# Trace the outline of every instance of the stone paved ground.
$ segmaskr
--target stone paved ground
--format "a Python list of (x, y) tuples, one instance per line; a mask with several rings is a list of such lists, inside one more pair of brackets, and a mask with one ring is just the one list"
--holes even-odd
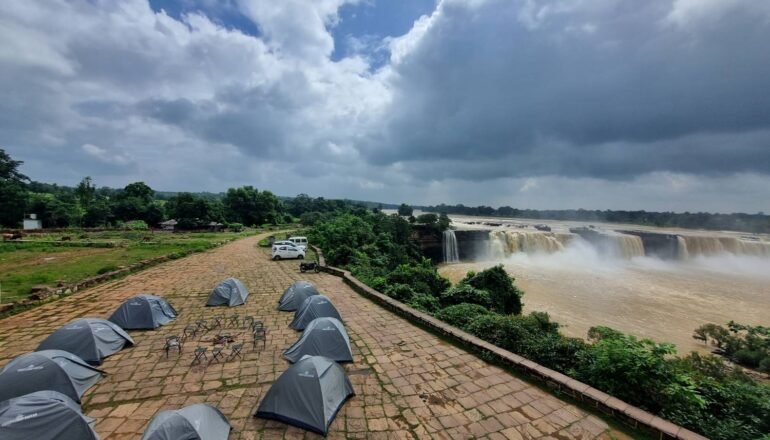
[[(562, 439), (625, 438), (623, 434), (610, 430), (604, 421), (564, 402), (413, 325), (356, 294), (338, 278), (324, 274), (299, 274), (297, 262), (271, 262), (267, 250), (256, 248), (257, 236), (159, 266), (0, 321), (0, 366), (16, 355), (32, 350), (51, 332), (72, 319), (89, 316), (106, 318), (125, 298), (144, 291), (163, 295), (182, 313), (174, 323), (153, 332), (130, 332), (137, 344), (107, 359), (101, 367), (110, 375), (88, 391), (83, 400), (86, 413), (97, 419), (96, 430), (105, 439), (138, 439), (150, 419), (159, 411), (205, 401), (220, 408), (234, 426), (230, 439), (315, 438), (319, 437), (281, 423), (252, 418), (259, 401), (276, 377), (290, 365), (280, 355), (300, 334), (288, 328), (293, 314), (274, 310), (281, 292), (295, 280), (308, 279), (333, 300), (344, 320), (353, 346), (355, 363), (345, 365), (357, 393), (339, 413), (330, 430), (329, 438), (427, 438), (450, 439), (483, 438), (495, 439), (550, 438)], [(270, 332), (265, 350), (253, 350), (249, 344), (243, 360), (191, 367), (193, 348), (216, 333), (212, 332), (187, 342), (182, 356), (172, 353), (167, 360), (163, 351), (165, 336), (182, 334), (183, 328), (201, 317), (208, 318), (221, 313), (253, 315), (264, 321)], [(229, 275), (241, 279), (252, 292), (244, 306), (232, 309), (203, 307), (208, 294), (217, 282)], [(245, 331), (230, 329), (238, 337), (246, 336)]]

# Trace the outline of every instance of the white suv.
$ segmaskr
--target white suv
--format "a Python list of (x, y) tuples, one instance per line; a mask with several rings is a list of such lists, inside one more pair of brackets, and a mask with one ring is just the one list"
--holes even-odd
[(300, 249), (292, 245), (280, 245), (273, 248), (272, 258), (273, 260), (290, 259), (304, 259), (305, 255), (304, 249)]
[(289, 241), (293, 243), (298, 247), (302, 249), (306, 249), (308, 245), (308, 241), (306, 237), (302, 236), (296, 236), (288, 238), (288, 242)]

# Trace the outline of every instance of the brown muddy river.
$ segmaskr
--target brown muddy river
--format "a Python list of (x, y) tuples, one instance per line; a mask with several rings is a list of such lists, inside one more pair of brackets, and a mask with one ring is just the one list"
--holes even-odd
[(478, 271), (502, 263), (508, 273), (516, 278), (516, 284), (525, 291), (525, 311), (544, 311), (563, 326), (562, 330), (566, 335), (584, 337), (591, 326), (605, 325), (637, 336), (675, 343), (681, 353), (693, 350), (706, 351), (706, 347), (691, 337), (693, 330), (704, 323), (724, 324), (731, 320), (747, 324), (770, 326), (770, 258), (726, 254), (693, 258), (686, 261), (665, 261), (654, 257), (614, 258), (599, 255), (584, 243), (576, 242), (555, 253), (531, 254), (523, 252), (489, 257), (487, 262), (464, 262), (441, 265), (439, 272), (455, 283), (470, 270)]

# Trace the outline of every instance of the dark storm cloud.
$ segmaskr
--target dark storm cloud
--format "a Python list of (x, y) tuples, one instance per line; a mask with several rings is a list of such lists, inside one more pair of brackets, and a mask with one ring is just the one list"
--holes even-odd
[[(413, 50), (396, 60), (392, 84), (396, 93), (382, 134), (366, 145), (366, 156), (374, 163), (412, 162), (429, 177), (445, 177), (451, 172), (470, 179), (551, 174), (578, 176), (625, 177), (662, 170), (709, 174), (744, 171), (770, 172), (770, 102), (770, 76), (770, 21), (767, 6), (754, 7), (750, 2), (731, 2), (739, 6), (720, 8), (717, 18), (709, 21), (689, 10), (694, 15), (676, 20), (671, 15), (677, 4), (669, 0), (643, 2), (606, 0), (565, 2), (502, 1), (466, 2), (446, 0)], [(458, 164), (445, 170), (428, 162), (437, 159)], [(714, 2), (703, 1), (701, 7), (717, 7)]]

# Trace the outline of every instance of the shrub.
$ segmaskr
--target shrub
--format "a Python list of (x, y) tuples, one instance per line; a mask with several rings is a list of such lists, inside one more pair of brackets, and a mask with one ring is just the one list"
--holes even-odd
[(387, 287), (384, 292), (386, 295), (392, 298), (405, 303), (409, 302), (417, 293), (408, 285), (404, 284), (395, 284)]
[(407, 304), (411, 307), (424, 312), (429, 313), (434, 313), (440, 309), (440, 304), (437, 298), (433, 296), (425, 294), (420, 293), (416, 293)]
[(423, 258), (419, 264), (401, 264), (387, 276), (387, 281), (389, 285), (398, 284), (406, 284), (411, 286), (417, 292), (428, 294), (438, 297), (443, 291), (450, 287), (449, 281), (439, 275), (429, 259)]
[(595, 326), (590, 328), (587, 334), (589, 339), (593, 341), (599, 341), (604, 339), (613, 338), (617, 338), (625, 336), (623, 333), (609, 327), (603, 326)]
[(244, 229), (244, 225), (240, 223), (232, 223), (228, 224), (228, 229), (233, 232), (240, 232)]
[(140, 230), (149, 230), (149, 226), (148, 225), (145, 221), (141, 220), (132, 220), (134, 221), (129, 221), (124, 224), (125, 228), (133, 231)]
[(439, 319), (449, 324), (465, 330), (469, 323), (480, 316), (492, 313), (486, 307), (476, 304), (462, 303), (443, 308), (434, 315)]
[(107, 265), (109, 266), (105, 266), (97, 270), (97, 274), (99, 275), (107, 273), (112, 272), (118, 269), (118, 267), (114, 265)]
[(484, 290), (477, 289), (467, 284), (460, 284), (441, 293), (440, 297), (440, 301), (444, 307), (465, 303), (470, 304), (476, 304), (485, 308), (489, 308), (491, 304), (490, 294)]
[(524, 295), (513, 283), (513, 279), (506, 273), (501, 264), (477, 273), (469, 273), (461, 282), (461, 284), (467, 284), (479, 289), (485, 290), (490, 293), (491, 305), (491, 309), (500, 313), (507, 314), (520, 314), (522, 309), (521, 297)]

